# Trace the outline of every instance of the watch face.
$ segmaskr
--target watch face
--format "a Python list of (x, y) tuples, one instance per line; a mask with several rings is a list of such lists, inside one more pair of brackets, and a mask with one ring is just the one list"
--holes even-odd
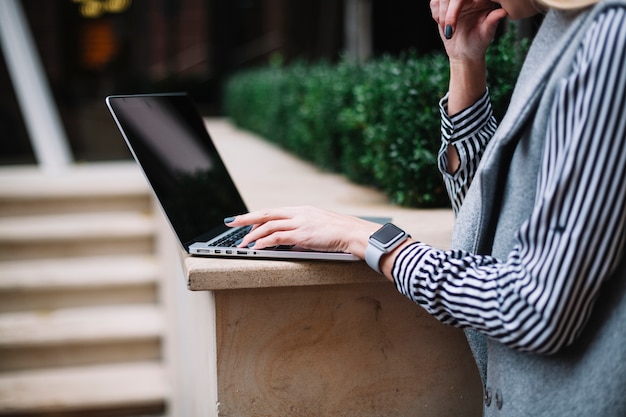
[(378, 241), (384, 246), (388, 245), (392, 243), (401, 237), (405, 235), (404, 231), (391, 223), (387, 223), (381, 228), (373, 234), (371, 236), (372, 239)]

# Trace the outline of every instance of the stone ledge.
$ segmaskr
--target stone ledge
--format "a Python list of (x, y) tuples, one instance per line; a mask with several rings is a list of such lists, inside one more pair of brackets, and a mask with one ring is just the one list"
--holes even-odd
[(243, 260), (233, 259), (206, 259), (188, 256), (185, 260), (185, 266), (187, 270), (189, 290), (218, 290), (275, 287), (346, 284), (387, 282), (386, 278), (374, 272), (363, 262), (304, 261), (288, 261), (247, 259)]

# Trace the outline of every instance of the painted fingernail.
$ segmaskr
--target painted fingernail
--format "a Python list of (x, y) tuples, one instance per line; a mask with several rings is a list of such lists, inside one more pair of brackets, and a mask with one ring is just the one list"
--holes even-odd
[(233, 217), (227, 217), (225, 218), (224, 219), (224, 223), (227, 224), (231, 223), (236, 219)]
[(447, 40), (451, 39), (453, 34), (453, 29), (451, 25), (447, 25), (445, 28), (444, 35)]
[(248, 248), (250, 249), (254, 247), (256, 242), (252, 242), (248, 244), (247, 247)]

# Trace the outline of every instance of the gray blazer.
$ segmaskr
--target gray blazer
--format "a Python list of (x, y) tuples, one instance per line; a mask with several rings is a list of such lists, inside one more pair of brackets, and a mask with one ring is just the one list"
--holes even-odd
[[(479, 168), (457, 217), (453, 238), (452, 247), (506, 259), (515, 242), (516, 233), (532, 211), (536, 192), (536, 184), (550, 112), (559, 79), (568, 74), (577, 48), (588, 26), (597, 14), (609, 7), (626, 7), (626, 0), (608, 0), (580, 13), (549, 11), (530, 50), (513, 95), (509, 109), (486, 150)], [(553, 355), (547, 356), (515, 351), (472, 331), (466, 333), (475, 356), (484, 385), (484, 416), (532, 417), (547, 416), (577, 416), (626, 417), (626, 255), (623, 260), (616, 274), (604, 284), (589, 321), (579, 339), (572, 345)]]

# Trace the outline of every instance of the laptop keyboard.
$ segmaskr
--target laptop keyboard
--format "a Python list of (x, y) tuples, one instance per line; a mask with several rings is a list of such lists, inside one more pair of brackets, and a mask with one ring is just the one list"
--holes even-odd
[(251, 226), (247, 226), (240, 229), (235, 230), (234, 232), (223, 237), (215, 241), (210, 243), (211, 246), (228, 247), (234, 247), (238, 245), (242, 240), (247, 233), (251, 230)]

